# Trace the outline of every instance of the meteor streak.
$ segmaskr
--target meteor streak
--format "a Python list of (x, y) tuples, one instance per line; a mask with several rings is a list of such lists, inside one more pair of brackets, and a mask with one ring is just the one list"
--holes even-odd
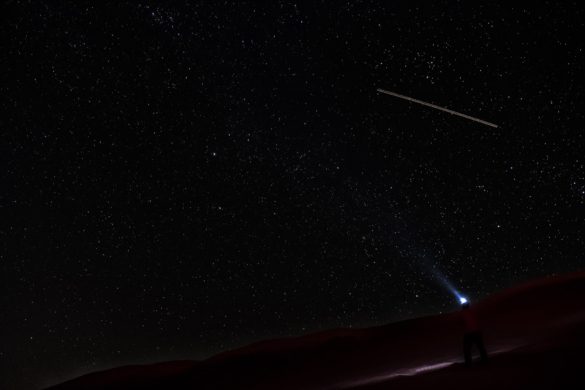
[(377, 91), (385, 94), (403, 99), (412, 102), (416, 103), (439, 110), (471, 120), (491, 127), (498, 128), (498, 125), (462, 113), (442, 107), (436, 105), (431, 103), (426, 102), (403, 95), (393, 92), (378, 88)]

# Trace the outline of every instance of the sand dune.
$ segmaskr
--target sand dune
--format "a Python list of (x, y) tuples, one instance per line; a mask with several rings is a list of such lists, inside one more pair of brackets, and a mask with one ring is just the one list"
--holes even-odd
[(560, 388), (584, 383), (581, 367), (585, 369), (585, 272), (537, 280), (500, 292), (474, 305), (483, 324), (486, 344), (491, 356), (487, 364), (467, 368), (462, 365), (461, 327), (458, 312), (414, 319), (366, 329), (340, 329), (316, 333), (301, 337), (263, 341), (238, 349), (222, 353), (203, 361), (170, 362), (151, 365), (124, 367), (87, 375), (51, 388), (56, 390), (69, 389), (346, 389), (356, 389), (499, 388)]

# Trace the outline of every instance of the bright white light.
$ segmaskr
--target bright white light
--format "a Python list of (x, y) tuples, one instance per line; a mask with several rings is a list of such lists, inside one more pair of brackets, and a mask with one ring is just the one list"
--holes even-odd
[(467, 303), (469, 301), (464, 297), (459, 297), (460, 303), (463, 304)]

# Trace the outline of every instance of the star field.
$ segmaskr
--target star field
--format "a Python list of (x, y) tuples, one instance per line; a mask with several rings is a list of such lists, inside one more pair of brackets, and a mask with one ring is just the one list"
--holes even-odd
[[(583, 269), (585, 182), (583, 8), (578, 2), (532, 2), (524, 7), (495, 2), (434, 1), (432, 5), (402, 1), (312, 2), (119, 2), (107, 5), (83, 1), (12, 1), (2, 4), (0, 93), (2, 97), (0, 269), (0, 388), (38, 388), (91, 371), (120, 365), (177, 359), (202, 359), (215, 353), (261, 339), (302, 334), (327, 328), (369, 326), (457, 309), (457, 302), (437, 278), (441, 274), (473, 300), (531, 278)], [(375, 88), (386, 88), (499, 124), (496, 129), (377, 93)]]

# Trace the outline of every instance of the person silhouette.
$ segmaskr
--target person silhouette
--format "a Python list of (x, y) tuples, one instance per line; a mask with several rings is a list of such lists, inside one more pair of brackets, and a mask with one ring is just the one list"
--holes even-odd
[(465, 299), (462, 299), (462, 308), (461, 315), (464, 331), (463, 346), (464, 344), (464, 357), (466, 366), (471, 366), (472, 362), (472, 348), (475, 343), (479, 351), (481, 360), (483, 362), (487, 362), (488, 356), (484, 343), (481, 328), (475, 311), (470, 307), (470, 303)]

